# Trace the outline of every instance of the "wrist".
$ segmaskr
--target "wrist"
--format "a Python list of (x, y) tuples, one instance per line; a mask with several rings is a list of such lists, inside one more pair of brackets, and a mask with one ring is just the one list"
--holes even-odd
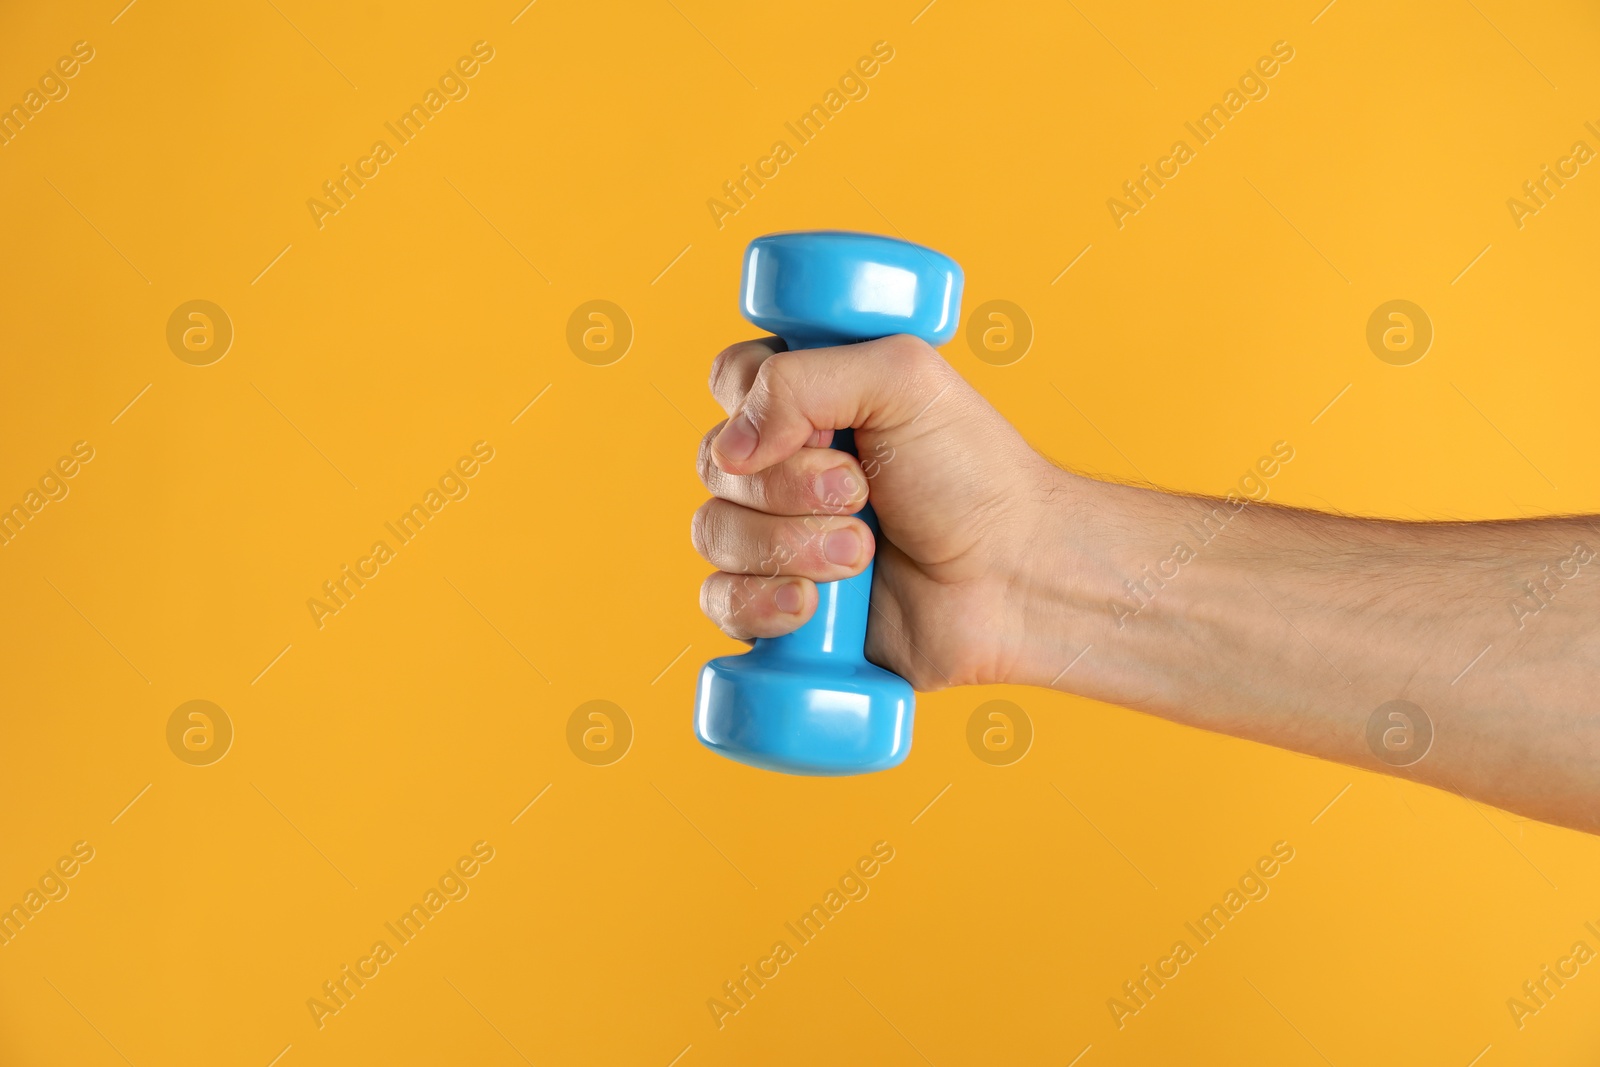
[(1239, 621), (1222, 607), (1237, 602), (1237, 560), (1225, 559), (1219, 534), (1235, 542), (1248, 506), (1244, 503), (1182, 495), (1094, 480), (1057, 469), (1040, 518), (1038, 544), (1022, 621), (1027, 654), (1019, 658), (1013, 682), (1055, 688), (1106, 702), (1164, 713), (1184, 705), (1189, 694), (1208, 683), (1199, 675), (1220, 666), (1188, 654), (1196, 645), (1222, 646), (1239, 636), (1221, 632)]
[(1166, 535), (1154, 533), (1164, 525), (1163, 494), (1091, 479), (1049, 465), (1035, 513), (1032, 535), (1020, 556), (1025, 573), (1016, 602), (1019, 653), (1006, 682), (1051, 687), (1108, 700), (1120, 698), (1125, 688), (1115, 666), (1127, 656), (1116, 647), (1137, 607), (1126, 586), (1144, 566), (1160, 559), (1154, 545), (1166, 542)]

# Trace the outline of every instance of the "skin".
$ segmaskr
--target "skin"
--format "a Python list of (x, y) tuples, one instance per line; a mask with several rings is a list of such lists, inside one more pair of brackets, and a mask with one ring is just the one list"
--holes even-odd
[[(994, 682), (1050, 687), (1192, 725), (1438, 786), (1520, 814), (1600, 834), (1600, 720), (1585, 692), (1600, 676), (1600, 526), (1590, 517), (1461, 523), (1373, 520), (1107, 483), (1061, 469), (1040, 454), (930, 346), (904, 335), (847, 347), (787, 353), (774, 337), (734, 345), (715, 359), (710, 388), (729, 416), (702, 441), (698, 472), (712, 496), (693, 516), (692, 543), (717, 570), (703, 583), (702, 609), (726, 634), (743, 640), (787, 634), (811, 617), (818, 583), (850, 576), (876, 556), (866, 655), (923, 691)], [(1369, 743), (1369, 718), (1393, 699), (1417, 705), (1406, 720), (1377, 714), (1379, 743)], [(878, 541), (853, 514), (869, 491), (882, 529)], [(859, 460), (823, 446), (842, 428), (854, 428)]]

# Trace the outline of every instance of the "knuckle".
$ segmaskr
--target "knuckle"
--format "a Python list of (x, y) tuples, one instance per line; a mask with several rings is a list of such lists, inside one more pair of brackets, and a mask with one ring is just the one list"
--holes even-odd
[(745, 498), (744, 503), (755, 509), (765, 509), (771, 505), (772, 476), (765, 472), (754, 476), (725, 476), (732, 480), (737, 478), (741, 491)]
[(885, 354), (899, 377), (910, 386), (943, 387), (954, 372), (938, 351), (921, 339), (910, 335), (897, 335), (886, 340)]
[(896, 335), (885, 340), (884, 358), (888, 360), (896, 379), (900, 382), (904, 401), (919, 409), (943, 392), (962, 380), (959, 375), (938, 351), (921, 339), (910, 335)]
[(703, 581), (699, 596), (701, 610), (707, 617), (720, 622), (723, 615), (722, 606), (727, 600), (727, 587), (720, 574), (711, 574)]
[(714, 358), (708, 380), (712, 394), (726, 401), (735, 399), (736, 394), (742, 391), (742, 378), (747, 375), (752, 364), (765, 361), (772, 352), (771, 343), (766, 339), (740, 341), (727, 347)]
[(743, 604), (736, 576), (717, 571), (708, 577), (702, 587), (702, 611), (723, 629), (729, 629), (737, 619)]
[[(715, 497), (703, 504), (696, 522), (697, 550), (706, 560), (726, 570), (774, 577), (794, 561), (797, 555), (793, 542), (786, 534), (785, 523), (755, 515), (738, 505), (731, 505)], [(751, 591), (747, 581), (744, 591), (748, 595)]]
[(794, 354), (785, 352), (775, 354), (763, 362), (756, 376), (756, 382), (752, 390), (752, 394), (758, 390), (770, 396), (783, 396), (792, 393), (797, 383), (802, 361)]
[(897, 365), (909, 370), (917, 368), (938, 357), (936, 352), (920, 338), (907, 334), (897, 334), (882, 340), (883, 354)]
[(704, 502), (695, 512), (691, 520), (691, 543), (697, 553), (704, 558), (710, 558), (710, 544), (711, 540), (709, 528), (713, 520), (713, 514), (718, 501), (713, 497)]
[(722, 420), (703, 436), (699, 444), (696, 463), (698, 473), (703, 485), (708, 489), (713, 489), (713, 481), (717, 479), (721, 472), (715, 462), (712, 447), (714, 441), (726, 424), (726, 420)]
[(790, 373), (797, 360), (796, 354), (789, 352), (783, 352), (774, 354), (763, 362), (756, 377), (769, 379), (776, 376), (780, 376)]
[(708, 378), (708, 384), (711, 390), (715, 393), (722, 378), (734, 364), (745, 343), (741, 342), (729, 346), (721, 351), (713, 360)]

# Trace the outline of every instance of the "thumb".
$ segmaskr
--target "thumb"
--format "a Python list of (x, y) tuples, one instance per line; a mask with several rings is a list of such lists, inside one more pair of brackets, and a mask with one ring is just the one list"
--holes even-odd
[(818, 437), (839, 429), (865, 429), (884, 432), (914, 420), (958, 375), (933, 348), (916, 337), (901, 335), (847, 346), (782, 352), (764, 360), (751, 388), (712, 445), (713, 458), (721, 469), (732, 474), (754, 474), (784, 461)]

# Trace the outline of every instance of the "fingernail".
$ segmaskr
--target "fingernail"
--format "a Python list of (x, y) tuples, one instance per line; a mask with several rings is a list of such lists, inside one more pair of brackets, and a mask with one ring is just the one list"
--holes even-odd
[(824, 506), (835, 508), (845, 506), (854, 499), (858, 491), (858, 481), (851, 469), (847, 467), (838, 467), (822, 472), (817, 478), (817, 491), (819, 499)]
[(741, 413), (729, 421), (715, 442), (716, 450), (729, 459), (736, 461), (741, 461), (749, 457), (754, 451), (758, 442), (757, 431), (747, 416)]
[(835, 565), (850, 566), (857, 562), (862, 552), (862, 542), (855, 529), (839, 529), (828, 534), (824, 543), (824, 553), (827, 560)]
[(801, 610), (803, 603), (803, 596), (798, 584), (793, 582), (783, 584), (775, 591), (774, 600), (779, 611), (786, 614), (796, 614)]

